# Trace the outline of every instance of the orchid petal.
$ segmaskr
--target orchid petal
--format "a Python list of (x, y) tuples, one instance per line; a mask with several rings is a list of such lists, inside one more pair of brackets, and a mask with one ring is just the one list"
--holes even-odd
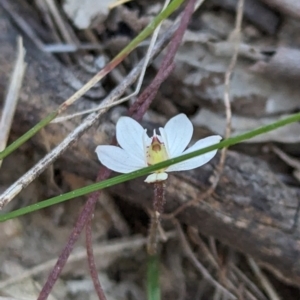
[(145, 180), (146, 183), (152, 183), (161, 181), (165, 181), (168, 177), (168, 174), (163, 172), (159, 172), (161, 173), (154, 173), (149, 175)]
[(143, 140), (144, 136), (144, 129), (138, 122), (133, 119), (129, 117), (121, 117), (118, 121), (116, 127), (116, 137), (119, 145), (131, 156), (135, 157), (140, 160), (145, 161)]
[(129, 173), (145, 167), (147, 166), (142, 159), (139, 159), (129, 154), (124, 150), (118, 147), (109, 145), (101, 145), (96, 147), (96, 151), (98, 158), (103, 165), (112, 170), (121, 173)]
[(180, 155), (188, 145), (192, 137), (193, 131), (193, 126), (191, 122), (185, 114), (179, 114), (168, 121), (164, 128), (160, 128), (160, 132), (168, 150), (168, 153), (171, 159), (172, 158)]
[[(183, 171), (192, 169), (197, 168), (203, 165), (213, 158), (218, 150), (214, 150), (212, 151), (204, 154), (173, 165), (172, 165), (166, 169), (166, 172), (177, 171)], [(212, 136), (202, 139), (197, 142), (191, 147), (182, 153), (182, 155), (193, 152), (194, 151), (202, 149), (215, 144), (219, 142), (222, 138), (221, 136), (215, 135), (216, 136)]]

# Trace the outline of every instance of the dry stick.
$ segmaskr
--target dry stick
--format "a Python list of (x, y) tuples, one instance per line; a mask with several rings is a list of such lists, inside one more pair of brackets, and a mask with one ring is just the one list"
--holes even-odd
[(246, 286), (248, 286), (249, 291), (253, 294), (254, 294), (257, 299), (266, 300), (267, 300), (266, 296), (263, 294), (261, 290), (259, 290), (259, 289), (239, 268), (234, 265), (231, 266), (232, 271), (232, 275), (233, 273), (237, 278), (240, 283), (240, 281), (244, 282)]
[[(236, 281), (240, 282), (244, 282), (245, 286), (249, 289), (244, 292), (250, 293), (252, 295), (253, 294), (255, 299), (264, 300), (268, 300), (265, 296), (255, 284), (237, 267), (233, 264), (230, 264), (231, 273), (229, 274), (236, 277)], [(216, 255), (212, 254), (208, 247), (199, 236), (198, 231), (198, 230), (192, 227), (188, 227), (188, 234), (192, 241), (200, 247), (204, 254), (204, 255), (215, 269), (219, 271), (220, 267), (216, 259)], [(233, 285), (234, 287), (234, 282)]]
[[(66, 246), (64, 248), (40, 293), (38, 300), (45, 300), (50, 293), (73, 248), (76, 241), (93, 211), (94, 206), (101, 192), (100, 190), (91, 194), (83, 208), (73, 229)], [(195, 0), (190, 0), (187, 5), (183, 13), (180, 24), (171, 42), (161, 67), (154, 79), (161, 78), (162, 74), (166, 74), (165, 69), (171, 66), (177, 50), (179, 46), (185, 30), (188, 24), (189, 19), (193, 12)], [(143, 117), (142, 109), (144, 109), (144, 114), (151, 103), (145, 99), (146, 105), (142, 105), (140, 98), (133, 104), (137, 103), (137, 105), (132, 105), (136, 108), (129, 112), (136, 118)], [(111, 171), (101, 167), (96, 181), (99, 181), (109, 177)], [(154, 98), (153, 94), (158, 90), (150, 92), (150, 97)], [(100, 111), (97, 115), (101, 115)]]
[[(230, 98), (230, 90), (231, 76), (237, 61), (238, 56), (241, 37), (241, 30), (243, 14), (244, 0), (238, 0), (237, 11), (235, 27), (233, 32), (235, 40), (234, 47), (234, 51), (229, 65), (227, 70), (225, 74), (224, 93), (224, 103), (226, 115), (226, 122), (225, 139), (230, 138), (231, 132), (231, 122), (232, 116)], [(215, 189), (220, 179), (221, 174), (224, 168), (225, 160), (226, 160), (227, 148), (222, 148), (221, 155), (218, 167), (217, 168), (218, 172), (215, 179), (214, 188)]]
[[(39, 10), (42, 14), (43, 15), (42, 18), (48, 28), (48, 29), (53, 37), (54, 41), (55, 42), (59, 44), (63, 43), (62, 42), (60, 37), (58, 33), (55, 25), (49, 12), (49, 8), (44, 0), (35, 0), (35, 4), (38, 8)], [(68, 55), (64, 56), (67, 57), (67, 56)]]
[(199, 233), (197, 229), (193, 227), (189, 226), (188, 225), (187, 232), (187, 233), (192, 241), (200, 248), (204, 255), (204, 256), (209, 263), (216, 269), (218, 270), (219, 269), (219, 265), (215, 257), (208, 248), (207, 246), (199, 236)]
[[(231, 277), (229, 283), (232, 288), (236, 287), (236, 282), (244, 282), (244, 284), (249, 288), (245, 292), (251, 297), (252, 294), (254, 294), (257, 300), (267, 300), (265, 296), (262, 293), (248, 277), (240, 270), (233, 264), (230, 264), (230, 271), (231, 271), (230, 275), (234, 276), (234, 278), (236, 278), (235, 283)], [(187, 232), (191, 240), (197, 245), (198, 245), (201, 250), (203, 254), (202, 256), (206, 258), (211, 265), (218, 271), (220, 270), (220, 267), (217, 261), (214, 256), (211, 252), (208, 247), (204, 242), (199, 235), (198, 230), (195, 228), (190, 226), (187, 228)]]
[[(56, 147), (42, 159), (32, 168), (28, 171), (5, 191), (0, 196), (0, 210), (16, 196), (22, 189), (26, 187), (35, 179), (51, 164), (69, 148), (72, 144), (78, 140), (83, 133), (87, 130), (96, 122), (97, 122), (101, 115), (105, 113), (105, 109), (98, 112), (93, 114), (92, 114), (85, 118), (81, 124), (71, 133)], [(112, 103), (122, 95), (125, 91), (138, 77), (144, 64), (144, 60), (142, 60), (125, 78), (121, 84), (120, 84), (103, 100), (102, 105), (106, 106)], [(153, 50), (152, 58), (158, 54), (165, 46), (172, 36), (178, 25), (174, 25), (169, 29), (157, 43)]]
[[(195, 228), (191, 227), (188, 227), (187, 229), (189, 237), (191, 238), (194, 243), (198, 245), (202, 252), (201, 255), (206, 258), (211, 265), (218, 271), (220, 270), (220, 266), (219, 265), (210, 251), (207, 246), (200, 237), (199, 238), (198, 232)], [(266, 300), (266, 298), (259, 297), (262, 295), (262, 294), (254, 284), (237, 268), (235, 269), (238, 270), (240, 276), (236, 275), (235, 272), (230, 273), (231, 277), (235, 274), (235, 277), (240, 279), (242, 275), (243, 276), (241, 281), (245, 282), (248, 286), (251, 285), (251, 288), (255, 289), (255, 292), (259, 291), (258, 292), (258, 294), (256, 293), (257, 298), (258, 299)], [(230, 277), (229, 285), (232, 289), (236, 289), (237, 285), (236, 283), (238, 280), (236, 279), (235, 282)], [(251, 296), (255, 298), (247, 289), (246, 291), (247, 295)]]
[(144, 105), (144, 99), (152, 93), (152, 89), (155, 84), (154, 82), (156, 79), (159, 83), (159, 77), (163, 75), (164, 70), (170, 68), (173, 63), (175, 55), (178, 49), (181, 42), (189, 21), (194, 9), (195, 0), (190, 0), (187, 5), (183, 13), (180, 25), (169, 47), (168, 47), (166, 56), (162, 63), (160, 68), (153, 82), (153, 86), (150, 85), (142, 94), (136, 102), (132, 106), (129, 111), (132, 115), (136, 114), (136, 119), (142, 118), (139, 115), (138, 110), (140, 106)]
[(173, 219), (173, 223), (174, 222), (177, 229), (178, 233), (183, 249), (187, 256), (190, 260), (200, 272), (204, 278), (208, 281), (214, 286), (217, 288), (215, 289), (222, 291), (224, 295), (228, 296), (231, 299), (236, 299), (236, 297), (213, 278), (205, 267), (198, 261), (189, 244), (178, 221), (175, 219)]
[(91, 221), (92, 217), (91, 216), (86, 225), (86, 246), (89, 268), (94, 286), (95, 289), (97, 293), (99, 300), (106, 300), (106, 297), (102, 288), (100, 281), (98, 277), (93, 250), (92, 237), (92, 226)]
[[(55, 16), (53, 16), (53, 9), (51, 9), (51, 4), (49, 4), (49, 1), (41, 0), (36, 0), (36, 3), (43, 14), (43, 19), (46, 23), (48, 27), (52, 34), (54, 42), (58, 44), (62, 44), (64, 42), (57, 28), (58, 26), (57, 27), (58, 22), (55, 23)], [(72, 61), (70, 55), (67, 53), (62, 53), (60, 56), (67, 65), (71, 65)], [(48, 44), (48, 45), (44, 45), (44, 52), (50, 51), (49, 50), (49, 45), (50, 47), (52, 46)], [(71, 44), (75, 44), (72, 40)]]
[[(24, 62), (25, 52), (23, 45), (23, 41), (21, 37), (18, 37), (17, 42), (17, 57), (12, 75), (10, 81), (9, 88), (8, 86), (7, 94), (5, 98), (3, 111), (0, 123), (0, 151), (5, 149), (10, 131), (17, 104), (19, 98), (19, 94), (26, 68), (26, 63)], [(1, 168), (2, 161), (1, 159), (0, 164)]]
[[(230, 98), (230, 90), (231, 76), (237, 61), (239, 50), (241, 35), (241, 30), (243, 14), (244, 0), (239, 0), (237, 6), (237, 11), (234, 30), (232, 34), (235, 39), (234, 47), (234, 51), (229, 65), (227, 70), (225, 74), (224, 91), (224, 103), (226, 115), (226, 120), (225, 139), (230, 138), (231, 132), (231, 122), (232, 116)], [(216, 168), (214, 181), (211, 187), (210, 186), (208, 197), (214, 192), (218, 184), (222, 174), (224, 167), (228, 148), (222, 148), (220, 158), (217, 168)], [(209, 238), (213, 243), (215, 239), (212, 237)], [(219, 274), (221, 275), (221, 268)], [(224, 277), (224, 281), (227, 279)]]
[(73, 44), (74, 42), (74, 41), (71, 35), (65, 26), (64, 21), (61, 16), (55, 2), (52, 0), (44, 0), (48, 7), (50, 12), (51, 12), (52, 16), (56, 23), (61, 35), (62, 35), (63, 39), (69, 43)]
[[(244, 0), (239, 0), (237, 10), (236, 22), (234, 31), (236, 36), (236, 41), (233, 55), (230, 62), (229, 66), (225, 74), (225, 81), (224, 98), (224, 102), (226, 114), (226, 122), (225, 139), (229, 138), (231, 133), (231, 116), (230, 93), (230, 88), (231, 76), (236, 63), (238, 57), (238, 53), (240, 42), (240, 36), (243, 14)], [(206, 198), (210, 196), (215, 190), (220, 179), (224, 166), (227, 152), (227, 148), (223, 148), (222, 150), (220, 159), (217, 168), (214, 181), (210, 188), (203, 194), (193, 200), (185, 203), (181, 206), (171, 213), (163, 215), (163, 218), (167, 219), (171, 219), (175, 217), (183, 211), (188, 207), (195, 205)]]
[(62, 42), (60, 37), (58, 33), (55, 25), (52, 19), (51, 14), (49, 11), (49, 7), (45, 1), (43, 0), (35, 0), (35, 4), (41, 13), (42, 14), (42, 18), (48, 28), (47, 28), (51, 33), (52, 36), (54, 40), (54, 42), (61, 44)]
[(108, 5), (109, 9), (112, 9), (118, 6), (131, 1), (132, 0), (119, 0), (115, 1), (115, 2)]
[(262, 272), (259, 267), (256, 263), (253, 258), (249, 257), (247, 259), (249, 265), (254, 273), (261, 284), (266, 293), (271, 300), (279, 300), (281, 299), (274, 288), (271, 283), (268, 279)]

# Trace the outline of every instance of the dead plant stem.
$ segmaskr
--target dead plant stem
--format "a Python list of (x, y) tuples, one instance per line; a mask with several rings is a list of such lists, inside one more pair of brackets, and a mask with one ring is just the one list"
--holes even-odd
[(220, 284), (212, 277), (208, 271), (198, 260), (192, 250), (179, 223), (177, 220), (173, 219), (173, 221), (178, 231), (178, 234), (184, 251), (188, 258), (202, 275), (208, 281), (218, 290), (231, 299), (237, 299), (233, 294)]
[[(24, 60), (25, 56), (25, 50), (23, 47), (23, 42), (22, 37), (19, 36), (17, 40), (17, 57), (12, 75), (10, 81), (6, 96), (5, 98), (3, 110), (0, 122), (0, 151), (5, 149), (10, 131), (14, 116), (19, 97), (19, 93), (22, 85), (22, 83), (26, 68), (26, 64)], [(3, 161), (0, 159), (0, 168)]]
[[(230, 101), (230, 88), (231, 76), (237, 61), (239, 49), (240, 41), (240, 36), (242, 23), (244, 0), (238, 0), (237, 11), (235, 27), (233, 36), (235, 37), (235, 43), (234, 52), (227, 70), (225, 74), (224, 91), (224, 103), (226, 115), (226, 122), (225, 139), (229, 138), (231, 134), (231, 119), (232, 117)], [(210, 187), (205, 193), (198, 197), (190, 201), (185, 203), (181, 206), (171, 213), (163, 215), (163, 218), (170, 219), (174, 218), (188, 207), (195, 205), (199, 202), (210, 196), (215, 190), (220, 179), (224, 166), (226, 158), (227, 148), (223, 148), (221, 152), (219, 163), (216, 169), (214, 180)]]

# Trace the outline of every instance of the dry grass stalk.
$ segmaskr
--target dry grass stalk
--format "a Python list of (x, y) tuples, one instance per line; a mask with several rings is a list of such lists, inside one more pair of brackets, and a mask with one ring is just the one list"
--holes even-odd
[[(18, 37), (17, 44), (17, 57), (12, 75), (11, 76), (10, 82), (4, 102), (4, 106), (3, 111), (1, 118), (0, 125), (0, 151), (5, 149), (9, 135), (15, 112), (17, 104), (19, 98), (19, 94), (21, 87), (26, 68), (26, 64), (24, 60), (25, 56), (25, 50), (23, 47), (23, 41), (21, 37)], [(0, 161), (0, 166), (1, 168), (2, 161)]]
[(178, 229), (178, 234), (184, 251), (188, 258), (197, 269), (207, 281), (223, 294), (227, 296), (230, 299), (237, 299), (233, 294), (220, 284), (211, 276), (209, 272), (198, 260), (192, 250), (179, 223), (179, 222), (174, 219), (174, 221), (177, 231)]
[[(235, 42), (234, 52), (231, 59), (229, 66), (225, 74), (224, 102), (226, 115), (226, 123), (225, 138), (229, 138), (231, 133), (231, 121), (232, 113), (231, 115), (230, 94), (230, 79), (237, 60), (240, 41), (240, 35), (242, 22), (243, 12), (244, 0), (239, 0), (237, 8), (236, 25), (235, 23), (234, 35), (236, 39)], [(216, 169), (214, 180), (210, 188), (203, 194), (194, 200), (191, 201), (184, 204), (173, 212), (165, 215), (162, 217), (166, 219), (171, 219), (176, 217), (180, 213), (190, 206), (196, 205), (198, 202), (203, 200), (211, 195), (215, 190), (220, 179), (225, 162), (227, 149), (223, 147), (220, 158), (219, 163)]]

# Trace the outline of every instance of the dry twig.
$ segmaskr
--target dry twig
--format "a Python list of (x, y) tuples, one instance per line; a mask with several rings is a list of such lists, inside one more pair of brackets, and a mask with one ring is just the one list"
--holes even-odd
[[(228, 68), (225, 74), (224, 101), (225, 108), (226, 114), (226, 125), (225, 138), (229, 138), (231, 133), (231, 117), (230, 94), (230, 79), (237, 60), (240, 41), (240, 35), (242, 22), (243, 12), (244, 0), (239, 0), (237, 8), (236, 25), (235, 23), (234, 35), (236, 39), (235, 44), (235, 49)], [(162, 217), (166, 219), (171, 219), (176, 217), (180, 213), (190, 206), (196, 205), (198, 202), (203, 200), (208, 197), (213, 193), (216, 188), (223, 170), (226, 158), (227, 148), (223, 148), (221, 154), (219, 163), (216, 169), (216, 174), (213, 183), (209, 189), (203, 194), (197, 198), (184, 204), (173, 212), (165, 215)]]
[(95, 289), (97, 293), (99, 300), (106, 300), (106, 296), (105, 295), (99, 279), (94, 257), (92, 239), (92, 218), (91, 216), (86, 225), (86, 246), (88, 262), (90, 272), (94, 286)]
[(247, 259), (249, 265), (261, 284), (266, 293), (269, 297), (269, 299), (274, 300), (279, 300), (281, 299), (274, 288), (271, 283), (268, 279), (262, 272), (259, 267), (256, 263), (253, 258), (249, 257)]
[(174, 221), (183, 249), (189, 259), (206, 280), (211, 283), (217, 290), (219, 290), (230, 299), (237, 299), (234, 295), (220, 284), (213, 278), (205, 267), (198, 261), (189, 244), (181, 227), (179, 223), (179, 222), (174, 219)]
[(45, 0), (45, 4), (46, 3), (48, 7), (50, 12), (51, 12), (52, 16), (55, 21), (58, 28), (64, 40), (71, 44), (74, 44), (74, 40), (71, 33), (69, 31), (67, 27), (66, 29), (66, 25), (60, 13), (58, 7), (57, 9), (56, 3), (52, 0)]
[[(17, 44), (17, 57), (14, 69), (11, 78), (6, 97), (4, 102), (4, 106), (2, 115), (0, 123), (0, 151), (5, 149), (8, 138), (13, 120), (14, 115), (19, 97), (19, 93), (22, 85), (22, 83), (26, 68), (26, 63), (24, 62), (25, 52), (23, 45), (22, 37), (18, 37)], [(0, 161), (0, 166), (1, 168), (2, 161)]]

